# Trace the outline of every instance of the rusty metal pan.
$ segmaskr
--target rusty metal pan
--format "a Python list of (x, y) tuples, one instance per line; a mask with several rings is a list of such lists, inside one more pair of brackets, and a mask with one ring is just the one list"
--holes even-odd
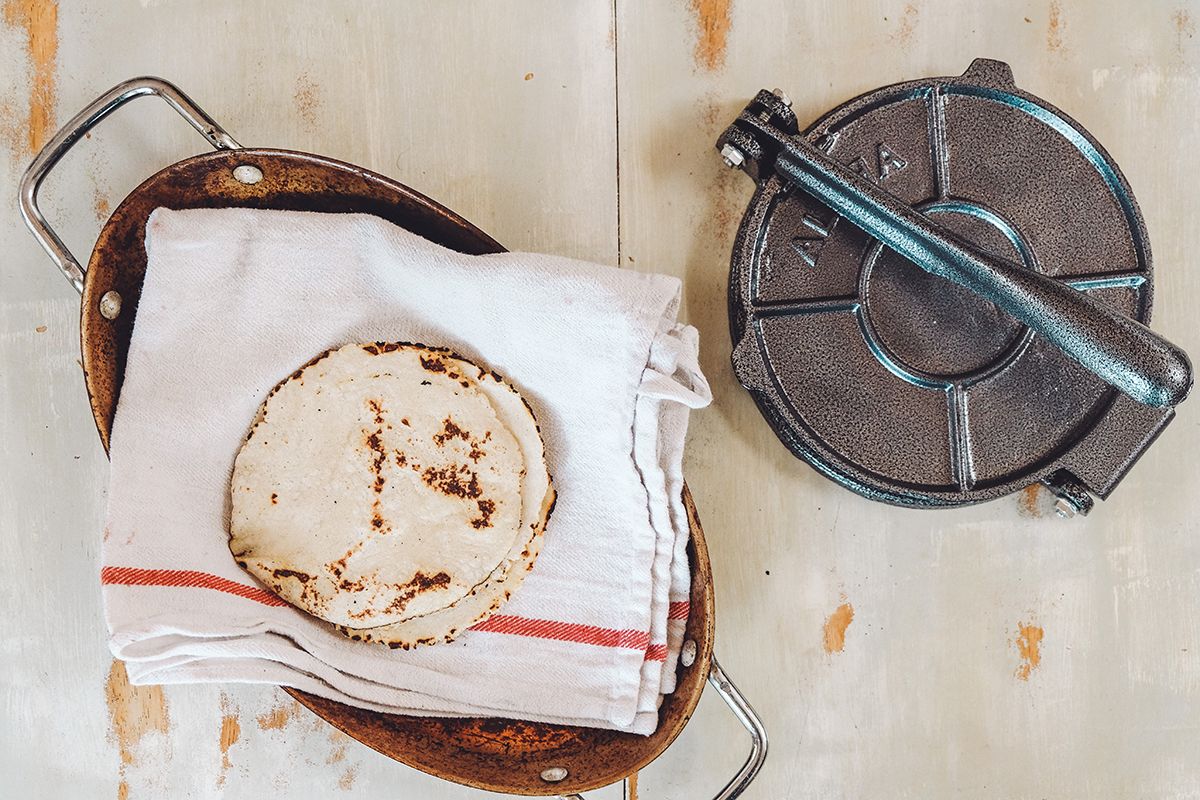
[[(241, 207), (373, 214), (459, 252), (474, 254), (501, 252), (505, 248), (456, 213), (398, 182), (350, 164), (301, 152), (243, 147), (175, 86), (160, 79), (147, 77), (128, 80), (102, 95), (65, 125), (31, 163), (20, 185), (21, 210), (30, 229), (62, 273), (81, 294), (81, 348), (85, 382), (100, 439), (107, 450), (147, 260), (143, 244), (147, 219), (155, 208)], [(707, 681), (751, 735), (751, 754), (715, 800), (731, 800), (741, 794), (759, 771), (766, 754), (766, 735), (762, 723), (714, 658), (714, 595), (707, 549), (692, 497), (685, 488), (684, 498), (691, 529), (692, 596), (676, 692), (663, 698), (657, 731), (648, 737), (596, 729), (491, 718), (459, 719), (410, 717), (366, 711), (284, 687), (287, 692), (328, 723), (387, 756), (441, 778), (482, 789), (515, 794), (570, 796), (619, 781), (648, 765), (664, 751), (688, 723)], [(159, 96), (181, 115), (217, 149), (168, 166), (141, 183), (114, 211), (101, 230), (86, 271), (54, 232), (37, 205), (38, 188), (51, 168), (90, 129), (117, 108), (140, 96)]]

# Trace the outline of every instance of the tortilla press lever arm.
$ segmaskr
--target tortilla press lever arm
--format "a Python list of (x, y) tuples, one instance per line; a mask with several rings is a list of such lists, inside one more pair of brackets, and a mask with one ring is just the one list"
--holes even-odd
[(757, 181), (772, 172), (809, 194), (858, 227), (926, 271), (966, 287), (1032, 329), (1102, 379), (1139, 402), (1149, 406), (1172, 407), (1186, 398), (1194, 380), (1188, 355), (1143, 324), (1050, 277), (981, 252), (854, 170), (834, 159), (799, 135), (795, 116), (785, 96), (762, 90), (718, 140), (717, 146), (728, 166), (741, 168)]
[(138, 97), (151, 95), (160, 97), (176, 111), (216, 149), (237, 149), (241, 146), (214, 120), (177, 87), (163, 79), (146, 76), (124, 81), (101, 95), (68, 121), (40, 151), (26, 170), (20, 183), (19, 194), (21, 213), (29, 229), (66, 278), (79, 293), (83, 294), (85, 271), (44, 217), (38, 204), (38, 190), (49, 172), (74, 145), (97, 124), (118, 108)]

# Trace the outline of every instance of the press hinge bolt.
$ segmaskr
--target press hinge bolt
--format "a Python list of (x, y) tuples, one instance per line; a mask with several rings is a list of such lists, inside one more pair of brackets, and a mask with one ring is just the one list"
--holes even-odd
[(730, 144), (726, 143), (721, 149), (720, 154), (727, 167), (732, 168), (738, 168), (742, 166), (745, 161), (745, 156), (742, 151)]
[(1069, 519), (1074, 517), (1079, 513), (1079, 509), (1075, 503), (1064, 498), (1057, 499), (1054, 507), (1056, 515), (1060, 518), (1065, 519)]
[(1079, 479), (1065, 470), (1060, 470), (1044, 479), (1044, 483), (1057, 498), (1055, 505), (1055, 511), (1058, 518), (1068, 519), (1078, 516), (1086, 516), (1094, 505), (1094, 499), (1088, 490)]

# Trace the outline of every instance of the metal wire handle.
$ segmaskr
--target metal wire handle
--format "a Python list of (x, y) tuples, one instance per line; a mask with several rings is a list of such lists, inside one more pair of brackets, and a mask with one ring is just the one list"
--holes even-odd
[(751, 750), (747, 759), (731, 781), (715, 796), (714, 800), (733, 800), (741, 795), (758, 774), (765, 760), (768, 747), (767, 734), (763, 722), (742, 694), (723, 671), (714, 655), (712, 659), (708, 680), (730, 709), (750, 734), (751, 738)]
[[(768, 744), (767, 735), (763, 722), (740, 691), (722, 669), (715, 656), (711, 660), (708, 682), (718, 694), (749, 733), (751, 737), (751, 750), (746, 760), (735, 775), (718, 794), (712, 800), (734, 800), (740, 796), (755, 778), (763, 765), (767, 754)], [(560, 795), (561, 800), (585, 800), (581, 794)]]
[(20, 183), (19, 196), (22, 216), (31, 232), (76, 291), (83, 294), (85, 270), (46, 220), (38, 205), (38, 192), (43, 181), (55, 164), (92, 128), (119, 107), (138, 97), (151, 95), (160, 97), (177, 112), (216, 149), (237, 149), (241, 146), (213, 119), (172, 83), (159, 78), (146, 76), (131, 79), (117, 85), (96, 99), (68, 121), (42, 149), (26, 170)]

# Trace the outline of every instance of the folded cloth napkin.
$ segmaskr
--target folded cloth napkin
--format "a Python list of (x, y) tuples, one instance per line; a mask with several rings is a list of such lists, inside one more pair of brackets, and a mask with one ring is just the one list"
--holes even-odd
[[(112, 652), (125, 661), (133, 683), (238, 682), (284, 684), (352, 705), (394, 713), (508, 717), (652, 733), (663, 693), (672, 691), (690, 587), (680, 465), (688, 412), (712, 399), (697, 363), (697, 331), (675, 322), (681, 284), (675, 279), (536, 254), (460, 255), (373, 216), (236, 209), (158, 210), (149, 219), (146, 238), (148, 264), (111, 439), (111, 480), (101, 575)], [(447, 643), (405, 652), (352, 641), (258, 587), (227, 550), (228, 490), (233, 461), (256, 410), (274, 385), (321, 351), (355, 341), (412, 341), (450, 348), (507, 376), (530, 402), (540, 423), (559, 498), (535, 567), (501, 612)]]

